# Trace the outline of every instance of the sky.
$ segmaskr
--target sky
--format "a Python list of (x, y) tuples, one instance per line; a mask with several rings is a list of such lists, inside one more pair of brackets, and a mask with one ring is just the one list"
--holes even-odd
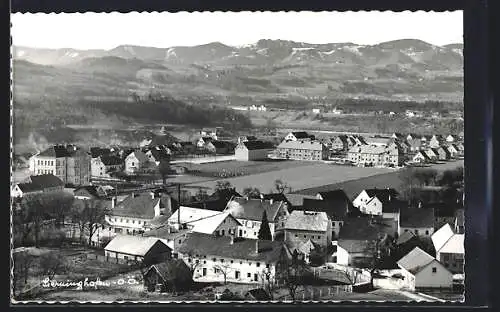
[(463, 42), (463, 11), (445, 12), (404, 11), (406, 12), (233, 12), (125, 13), (95, 13), (47, 14), (42, 13), (28, 14), (16, 13), (11, 15), (11, 31), (13, 45), (41, 48), (108, 49), (123, 45), (134, 45), (164, 48), (175, 46), (193, 46), (217, 41), (232, 46), (238, 46), (254, 43), (261, 39), (278, 39), (320, 44), (324, 43), (351, 42), (357, 44), (371, 45), (386, 41), (401, 39), (419, 39), (435, 45), (441, 45)]

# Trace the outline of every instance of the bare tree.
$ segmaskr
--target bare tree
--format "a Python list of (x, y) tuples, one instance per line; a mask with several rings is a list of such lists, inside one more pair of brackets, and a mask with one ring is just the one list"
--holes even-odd
[(232, 188), (232, 186), (230, 182), (226, 180), (220, 180), (216, 182), (215, 190), (218, 191), (230, 189)]
[(277, 282), (276, 277), (269, 269), (266, 269), (259, 273), (259, 274), (262, 284), (262, 288), (266, 291), (269, 296), (271, 300), (274, 300), (274, 295), (279, 286)]
[(232, 267), (228, 264), (216, 264), (215, 266), (214, 264), (214, 269), (216, 273), (216, 274), (220, 274), (223, 275), (224, 281), (224, 285), (228, 284), (227, 283), (227, 279), (228, 275), (232, 271)]
[(13, 263), (12, 264), (13, 269), (12, 280), (13, 296), (15, 297), (18, 293), (18, 289), (23, 289), (26, 284), (27, 284), (30, 271), (30, 269), (35, 261), (35, 257), (28, 252), (24, 251), (14, 252), (12, 256)]
[(68, 193), (62, 192), (51, 194), (50, 201), (51, 214), (55, 218), (57, 227), (64, 226), (64, 222), (65, 218), (70, 212), (73, 205), (74, 197)]
[(247, 187), (243, 189), (242, 194), (250, 198), (260, 198), (260, 195), (261, 193), (259, 189), (255, 187)]
[(18, 221), (25, 223), (21, 227), (29, 232), (33, 231), (35, 243), (35, 247), (39, 247), (41, 229), (44, 221), (50, 218), (50, 207), (51, 205), (49, 196), (45, 194), (41, 194), (39, 195), (33, 196), (23, 200), (22, 209), (26, 210), (20, 214), (21, 220)]
[(360, 269), (346, 267), (344, 271), (345, 274), (348, 280), (350, 281), (351, 285), (355, 285), (359, 280), (361, 276), (362, 273)]
[(282, 194), (286, 192), (290, 192), (291, 191), (291, 187), (286, 183), (284, 182), (280, 179), (276, 179), (274, 182), (275, 190), (280, 194)]
[(304, 278), (306, 271), (306, 265), (303, 258), (302, 259), (296, 250), (295, 250), (290, 259), (285, 258), (283, 263), (280, 266), (280, 275), (279, 279), (287, 289), (292, 301), (296, 301), (296, 295), (299, 288), (304, 285)]
[(61, 253), (55, 252), (52, 252), (44, 254), (40, 257), (40, 262), (39, 262), (42, 275), (47, 277), (52, 280), (56, 274), (60, 274), (66, 271), (67, 267), (65, 259)]
[(88, 235), (88, 245), (90, 246), (92, 243), (92, 238), (104, 221), (105, 216), (108, 212), (108, 208), (104, 206), (103, 202), (99, 200), (84, 200), (80, 201), (80, 205), (74, 205), (72, 213), (73, 221), (77, 223), (80, 230), (80, 238), (82, 239), (84, 233), (86, 232)]

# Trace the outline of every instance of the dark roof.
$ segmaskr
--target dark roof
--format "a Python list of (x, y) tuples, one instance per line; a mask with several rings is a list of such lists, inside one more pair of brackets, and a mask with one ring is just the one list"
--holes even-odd
[(339, 238), (342, 240), (375, 240), (379, 238), (380, 230), (378, 226), (374, 224), (371, 224), (370, 217), (355, 217), (344, 220), (344, 224), (339, 231)]
[(283, 193), (271, 193), (269, 194), (263, 194), (263, 199), (266, 200), (280, 201), (286, 202), (289, 208), (293, 205), (291, 203), (288, 199)]
[(404, 209), (400, 212), (400, 227), (421, 228), (429, 228), (434, 226), (434, 208), (423, 209), (425, 208), (410, 208)]
[(340, 135), (336, 137), (341, 140), (343, 143), (347, 144), (348, 142), (348, 136), (346, 135)]
[(283, 206), (283, 202), (277, 202), (275, 201), (271, 204), (269, 200), (253, 199), (248, 199), (241, 197), (236, 197), (229, 201), (226, 208), (235, 218), (240, 219), (244, 219), (257, 221), (261, 221), (263, 216), (264, 211), (266, 211), (267, 217), (269, 222), (274, 222), (278, 212), (279, 208)]
[(347, 208), (345, 204), (341, 204), (330, 201), (324, 200), (304, 198), (303, 201), (303, 209), (307, 211), (318, 211), (324, 212), (333, 220), (343, 220), (347, 213)]
[(109, 148), (91, 147), (90, 150), (90, 154), (92, 158), (96, 158), (100, 156), (107, 155), (111, 154), (111, 150)]
[(74, 150), (72, 145), (68, 146), (60, 145), (54, 145), (56, 146), (52, 146), (45, 150), (41, 152), (38, 156), (44, 156), (60, 158), (61, 157), (68, 157), (72, 156), (75, 150)]
[(434, 203), (427, 203), (422, 205), (423, 210), (424, 209), (428, 209), (430, 208), (434, 209), (434, 213), (435, 217), (455, 217), (455, 214), (456, 206), (448, 204), (449, 203), (440, 202), (436, 202)]
[(318, 192), (323, 200), (326, 200), (331, 201), (329, 200), (336, 201), (344, 201), (348, 202), (350, 201), (346, 193), (341, 189), (336, 189), (338, 190), (326, 191), (322, 192)]
[(236, 192), (235, 188), (228, 188), (230, 189), (225, 189), (217, 190), (209, 196), (209, 199), (219, 199), (225, 201), (226, 205), (231, 198), (236, 197), (241, 197), (241, 195), (237, 192)]
[(233, 142), (225, 141), (219, 141), (213, 140), (211, 143), (213, 144), (215, 148), (226, 148), (231, 149), (235, 147), (235, 144)]
[(293, 135), (298, 139), (304, 139), (311, 138), (311, 134), (310, 136), (307, 132), (301, 131), (297, 132), (292, 132)]
[(389, 198), (396, 198), (399, 194), (395, 189), (391, 188), (386, 188), (388, 189), (367, 189), (365, 190), (369, 197), (375, 197), (375, 196), (383, 203), (389, 202)]
[[(226, 236), (218, 236), (193, 232), (186, 235), (186, 238), (178, 248), (178, 252), (182, 254), (205, 255), (209, 256), (256, 261), (260, 260), (267, 263), (277, 262), (280, 256), (284, 246), (282, 242), (250, 239), (235, 239), (233, 244), (231, 244), (231, 238)], [(256, 253), (256, 245), (258, 244), (260, 252)]]
[(161, 197), (157, 196), (154, 199), (150, 193), (142, 193), (140, 194), (132, 194), (116, 205), (116, 207), (112, 210), (111, 215), (116, 216), (123, 216), (145, 218), (149, 218), (151, 219), (155, 217), (154, 207), (160, 200), (160, 209), (166, 207), (170, 208), (171, 204), (169, 196), (165, 194), (161, 194)]
[(403, 209), (405, 209), (408, 205), (409, 204), (405, 201), (396, 199), (391, 199), (391, 200), (384, 203), (382, 208), (384, 213), (395, 213), (399, 212)]
[(169, 159), (170, 157), (168, 153), (164, 150), (160, 149), (160, 150), (153, 148), (149, 150), (156, 161), (159, 161), (165, 159)]
[(112, 166), (119, 165), (123, 164), (123, 160), (120, 157), (112, 155), (106, 155), (100, 157), (102, 162), (105, 166)]
[(76, 195), (79, 193), (83, 193), (82, 192), (92, 196), (96, 198), (98, 198), (102, 197), (102, 194), (100, 194), (97, 188), (97, 186), (93, 185), (89, 185), (85, 186), (76, 187), (73, 193)]
[(270, 149), (273, 149), (274, 147), (274, 146), (271, 142), (267, 142), (258, 140), (249, 140), (251, 141), (242, 142), (248, 150)]
[[(146, 274), (150, 271), (156, 269), (156, 272), (160, 274), (160, 275), (164, 281), (178, 280), (182, 280), (187, 281), (192, 280), (192, 276), (191, 272), (189, 268), (183, 260), (179, 259), (170, 259), (170, 260), (156, 264), (152, 265), (148, 270)], [(175, 272), (173, 277), (172, 272)]]
[(31, 182), (25, 183), (19, 183), (18, 186), (23, 192), (30, 192), (39, 191), (47, 188), (58, 187), (64, 186), (64, 182), (57, 177), (51, 174), (46, 174), (42, 175), (38, 175), (30, 177)]

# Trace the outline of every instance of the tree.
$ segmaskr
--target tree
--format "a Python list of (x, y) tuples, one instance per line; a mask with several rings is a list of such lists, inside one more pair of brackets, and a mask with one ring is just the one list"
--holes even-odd
[(266, 292), (269, 296), (271, 300), (274, 300), (274, 295), (277, 289), (278, 289), (278, 285), (277, 281), (275, 277), (269, 269), (264, 269), (259, 275), (260, 278), (262, 283), (262, 287)]
[(50, 203), (49, 204), (51, 209), (51, 215), (55, 218), (56, 222), (56, 226), (59, 227), (64, 226), (64, 222), (65, 218), (70, 212), (73, 205), (74, 197), (68, 193), (62, 192), (51, 194), (51, 197), (49, 199)]
[(227, 277), (228, 275), (232, 270), (231, 266), (228, 264), (218, 264), (213, 266), (216, 274), (220, 274), (223, 275), (224, 283), (225, 286), (227, 283)]
[(420, 187), (421, 183), (415, 176), (415, 168), (409, 167), (400, 171), (398, 175), (401, 182), (401, 189), (403, 190), (402, 194), (404, 198), (410, 202), (410, 206), (411, 205), (416, 203), (411, 202), (415, 199), (416, 189)]
[(202, 202), (206, 200), (209, 197), (206, 191), (202, 189), (199, 189), (195, 195), (196, 200), (198, 201), (202, 201)]
[(359, 281), (362, 274), (362, 272), (360, 269), (356, 268), (354, 268), (346, 267), (344, 271), (345, 274), (347, 278), (353, 286)]
[(288, 292), (293, 302), (296, 300), (296, 295), (299, 287), (304, 285), (304, 278), (306, 271), (306, 265), (304, 260), (299, 254), (296, 249), (289, 260), (288, 256), (280, 261), (284, 262), (280, 266), (280, 275), (279, 279), (283, 284), (288, 291)]
[(165, 185), (166, 184), (166, 180), (171, 170), (170, 162), (171, 161), (167, 158), (161, 160), (158, 166), (158, 171), (160, 174), (162, 179), (162, 183)]
[(56, 274), (60, 274), (66, 271), (67, 267), (65, 260), (61, 253), (57, 252), (48, 252), (50, 253), (43, 254), (40, 258), (39, 264), (40, 266), (42, 276), (45, 276), (52, 280)]
[(282, 194), (286, 192), (290, 192), (291, 191), (291, 187), (288, 184), (284, 182), (280, 179), (276, 179), (274, 182), (275, 190), (278, 192), (276, 193)]
[(40, 234), (42, 226), (44, 221), (50, 218), (50, 212), (51, 208), (50, 195), (46, 194), (41, 194), (24, 199), (22, 205), (21, 210), (18, 215), (18, 222), (22, 222), (21, 228), (26, 231), (24, 234), (24, 238), (27, 238), (31, 231), (34, 235), (34, 239), (35, 247), (39, 248), (40, 238)]
[(272, 236), (269, 225), (267, 216), (267, 212), (264, 210), (261, 223), (258, 234), (258, 239), (261, 240), (272, 240)]
[(12, 256), (13, 264), (12, 262), (13, 270), (12, 279), (13, 295), (15, 298), (18, 289), (23, 289), (28, 282), (29, 272), (32, 265), (36, 258), (27, 251), (19, 251), (17, 252), (13, 252)]
[(102, 201), (98, 200), (82, 200), (79, 205), (75, 205), (72, 214), (73, 222), (75, 222), (79, 225), (81, 240), (85, 231), (88, 235), (88, 246), (92, 245), (92, 238), (99, 228), (103, 222), (106, 214), (108, 213), (108, 209), (104, 205)]
[(425, 185), (433, 185), (436, 181), (437, 176), (438, 174), (437, 170), (433, 169), (425, 168), (427, 169), (418, 169), (414, 171), (414, 174), (415, 178), (420, 184)]
[(255, 187), (247, 187), (243, 189), (242, 194), (247, 197), (255, 199), (256, 198), (260, 198), (261, 193), (259, 189)]
[(216, 183), (215, 190), (216, 192), (220, 191), (229, 190), (227, 189), (232, 189), (232, 186), (230, 182), (226, 180), (218, 180)]

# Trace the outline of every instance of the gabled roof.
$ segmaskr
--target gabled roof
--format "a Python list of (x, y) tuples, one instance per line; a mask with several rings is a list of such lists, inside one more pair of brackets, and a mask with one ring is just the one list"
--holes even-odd
[(400, 215), (400, 227), (417, 228), (432, 228), (434, 225), (434, 208), (423, 209), (425, 208), (409, 208), (401, 210)]
[(195, 232), (209, 234), (213, 234), (217, 228), (223, 222), (228, 218), (230, 218), (240, 226), (242, 224), (236, 220), (229, 212), (223, 212), (218, 214), (201, 219), (190, 223), (190, 224), (194, 226), (191, 231)]
[(243, 145), (249, 150), (269, 149), (273, 149), (274, 147), (274, 145), (270, 142), (261, 141), (255, 140), (249, 140), (251, 141), (242, 142)]
[(149, 151), (155, 160), (156, 161), (160, 161), (164, 159), (169, 159), (170, 156), (169, 155), (165, 150), (161, 149), (153, 149), (155, 148), (149, 150)]
[(464, 234), (454, 234), (441, 248), (439, 251), (441, 253), (450, 253), (463, 254), (465, 253), (464, 240)]
[(138, 194), (132, 194), (128, 196), (122, 201), (117, 204), (110, 214), (113, 216), (122, 216), (129, 217), (146, 218), (151, 219), (155, 217), (155, 213), (154, 208), (159, 202), (160, 206), (160, 209), (164, 207), (171, 207), (170, 197), (165, 194), (161, 194), (161, 198), (156, 196), (154, 199), (150, 193), (142, 193)]
[(430, 263), (436, 259), (431, 256), (424, 251), (418, 247), (416, 247), (397, 262), (398, 266), (404, 269), (413, 274), (417, 273), (426, 266)]
[(417, 155), (420, 154), (422, 155), (424, 159), (429, 160), (430, 160), (430, 158), (428, 154), (424, 151), (419, 151), (417, 154)]
[(107, 155), (105, 156), (101, 156), (100, 158), (102, 163), (106, 166), (114, 166), (123, 164), (123, 160), (120, 157), (111, 155)]
[(91, 147), (90, 150), (90, 154), (92, 158), (97, 158), (97, 157), (111, 154), (111, 150), (109, 148)]
[(303, 205), (304, 199), (308, 198), (309, 199), (316, 199), (316, 196), (310, 195), (299, 194), (287, 193), (288, 194), (284, 194), (288, 201), (291, 205), (293, 210), (296, 207), (302, 207)]
[(454, 234), (454, 233), (450, 225), (446, 223), (446, 224), (441, 227), (440, 229), (433, 233), (431, 237), (435, 250), (438, 252)]
[(233, 197), (241, 197), (241, 196), (238, 192), (237, 193), (235, 188), (228, 188), (230, 189), (225, 189), (217, 190), (208, 197), (211, 199), (218, 199), (222, 200), (226, 202), (225, 204)]
[(236, 145), (233, 143), (228, 141), (224, 141), (214, 140), (210, 142), (212, 143), (212, 145), (216, 148), (226, 148), (231, 149), (235, 147)]
[[(223, 236), (218, 236), (207, 234), (193, 232), (187, 234), (185, 239), (178, 248), (178, 252), (182, 254), (202, 255), (211, 256), (229, 259), (237, 259), (245, 261), (262, 261), (268, 263), (274, 263), (278, 261), (284, 246), (283, 242), (236, 238), (231, 245), (231, 237)], [(259, 252), (255, 249), (258, 244)]]
[(221, 214), (221, 212), (219, 211), (204, 209), (189, 207), (184, 206), (180, 206), (169, 218), (169, 222), (177, 223), (179, 219), (179, 210), (180, 212), (180, 222), (183, 224), (191, 224), (196, 221), (206, 218)]
[(303, 209), (309, 211), (324, 212), (333, 220), (343, 220), (347, 213), (347, 209), (346, 205), (338, 202), (339, 201), (324, 200), (304, 198), (303, 201)]
[(133, 155), (140, 161), (138, 162), (144, 163), (148, 161), (149, 160), (147, 156), (141, 151), (132, 151), (127, 157), (127, 158), (132, 156)]
[(403, 244), (407, 242), (416, 237), (416, 235), (412, 232), (414, 231), (405, 231), (407, 232), (403, 232), (398, 238), (396, 244), (399, 245)]
[(99, 198), (103, 195), (101, 194), (100, 194), (97, 186), (93, 185), (88, 185), (86, 186), (80, 186), (76, 188), (75, 189), (73, 192), (75, 195), (80, 192), (83, 192), (96, 198)]
[(300, 211), (294, 210), (288, 217), (285, 222), (284, 229), (287, 230), (299, 230), (321, 232), (326, 232), (328, 228), (329, 219), (325, 212), (310, 211)]
[(107, 251), (110, 251), (119, 253), (123, 253), (131, 255), (143, 256), (147, 254), (152, 247), (158, 242), (167, 248), (169, 247), (164, 244), (157, 238), (126, 235), (117, 235), (110, 241), (104, 249)]
[(338, 190), (325, 191), (319, 192), (318, 193), (321, 197), (323, 200), (332, 201), (344, 201), (349, 202), (349, 199), (347, 195), (344, 190), (340, 189), (336, 189)]
[(391, 199), (392, 199), (396, 198), (399, 194), (396, 190), (392, 188), (380, 189), (375, 188), (373, 189), (366, 189), (364, 190), (370, 198), (375, 197), (375, 196), (383, 203), (387, 202)]
[(312, 141), (303, 141), (297, 140), (299, 141), (284, 141), (279, 144), (277, 148), (280, 149), (297, 149), (310, 150), (321, 151), (325, 149), (325, 145), (322, 143), (318, 141), (310, 140)]
[(339, 240), (352, 240), (373, 241), (378, 239), (381, 232), (380, 228), (376, 225), (370, 223), (370, 218), (366, 217), (359, 217), (357, 218), (350, 218), (345, 220), (344, 223), (339, 232)]
[(372, 154), (377, 154), (375, 155), (385, 154), (387, 150), (386, 151), (386, 147), (382, 146), (374, 145), (360, 145), (352, 147), (349, 149), (349, 153), (353, 153)]
[(283, 202), (287, 203), (289, 209), (292, 205), (291, 202), (290, 202), (285, 194), (281, 193), (270, 193), (268, 194), (263, 194), (262, 196), (264, 200), (282, 201)]
[(229, 201), (226, 207), (226, 211), (230, 212), (235, 218), (239, 219), (243, 219), (257, 221), (261, 221), (263, 216), (264, 211), (266, 211), (267, 217), (269, 222), (274, 222), (276, 217), (279, 210), (283, 205), (283, 202), (275, 202), (275, 201), (271, 204), (269, 200), (253, 199), (248, 199), (241, 197), (236, 197)]
[(56, 146), (52, 146), (41, 152), (38, 156), (47, 157), (54, 157), (58, 158), (65, 157), (69, 157), (71, 156), (73, 151), (72, 148), (69, 148), (63, 145), (54, 145)]
[[(190, 269), (183, 260), (179, 259), (170, 259), (170, 260), (153, 265), (149, 268), (147, 272), (151, 270), (155, 270), (161, 277), (165, 281), (171, 281), (177, 278), (184, 280), (188, 280), (192, 279), (192, 275)], [(176, 272), (173, 277), (171, 272)]]
[(48, 188), (59, 187), (64, 186), (64, 182), (54, 175), (50, 174), (45, 174), (43, 175), (36, 175), (29, 178), (31, 182), (25, 183), (21, 183), (17, 184), (20, 190), (25, 193), (30, 192), (40, 191)]
[(307, 132), (301, 131), (297, 131), (299, 132), (290, 132), (298, 139), (307, 139), (311, 137)]
[(395, 199), (391, 199), (391, 200), (384, 203), (383, 204), (382, 209), (383, 213), (397, 213), (406, 208), (407, 208), (408, 204), (406, 201)]
[(337, 139), (341, 140), (343, 144), (348, 144), (348, 139), (347, 135), (340, 135), (336, 137), (335, 136), (334, 140)]

